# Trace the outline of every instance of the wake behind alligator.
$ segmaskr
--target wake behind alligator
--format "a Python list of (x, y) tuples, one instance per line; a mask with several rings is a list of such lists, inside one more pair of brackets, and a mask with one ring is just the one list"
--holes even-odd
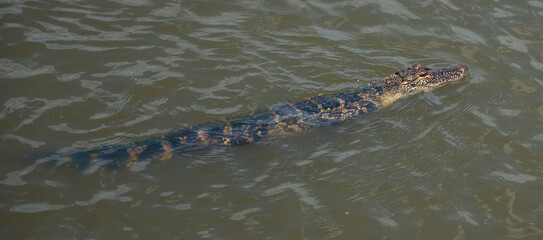
[(380, 81), (372, 83), (352, 91), (316, 96), (290, 103), (286, 103), (275, 106), (271, 110), (259, 112), (249, 117), (235, 118), (198, 125), (155, 138), (129, 145), (121, 146), (107, 147), (69, 154), (59, 154), (55, 157), (71, 162), (73, 166), (91, 171), (104, 167), (141, 167), (153, 162), (170, 159), (175, 154), (198, 150), (215, 145), (243, 145), (255, 142), (274, 132), (284, 132), (299, 131), (307, 128), (328, 126), (341, 123), (390, 104), (400, 98), (420, 92), (434, 89), (448, 82), (459, 80), (468, 74), (468, 67), (461, 64), (456, 66), (437, 68), (429, 68), (417, 64), (401, 70)]

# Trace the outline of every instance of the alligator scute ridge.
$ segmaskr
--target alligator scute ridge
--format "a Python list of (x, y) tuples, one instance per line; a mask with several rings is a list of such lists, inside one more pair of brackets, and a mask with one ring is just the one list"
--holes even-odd
[(73, 166), (91, 171), (101, 168), (105, 166), (114, 168), (146, 165), (152, 162), (170, 159), (174, 154), (198, 150), (214, 145), (243, 145), (255, 142), (274, 132), (284, 132), (299, 131), (307, 128), (329, 126), (346, 121), (390, 104), (400, 98), (424, 91), (428, 91), (438, 87), (448, 82), (460, 80), (468, 74), (468, 67), (462, 64), (449, 67), (429, 68), (416, 64), (398, 71), (383, 80), (371, 83), (355, 90), (326, 95), (320, 95), (289, 103), (280, 104), (267, 111), (262, 111), (248, 117), (234, 118), (198, 125), (167, 134), (163, 136), (124, 146), (116, 146), (77, 152), (68, 154), (58, 154), (57, 158), (63, 158), (62, 162), (70, 161)]

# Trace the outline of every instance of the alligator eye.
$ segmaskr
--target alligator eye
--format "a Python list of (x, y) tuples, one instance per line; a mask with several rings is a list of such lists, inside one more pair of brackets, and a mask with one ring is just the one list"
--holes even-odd
[(418, 76), (420, 77), (426, 77), (430, 75), (427, 73), (423, 73)]

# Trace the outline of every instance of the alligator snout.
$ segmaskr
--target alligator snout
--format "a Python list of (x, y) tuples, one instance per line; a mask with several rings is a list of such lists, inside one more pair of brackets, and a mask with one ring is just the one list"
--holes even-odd
[(459, 79), (458, 80), (463, 78), (467, 76), (468, 74), (469, 76), (469, 69), (467, 65), (463, 64), (459, 64), (457, 67), (461, 73), (461, 75)]

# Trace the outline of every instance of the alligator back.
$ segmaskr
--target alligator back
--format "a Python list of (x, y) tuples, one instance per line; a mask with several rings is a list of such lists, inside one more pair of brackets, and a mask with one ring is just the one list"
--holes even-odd
[(329, 126), (343, 122), (367, 112), (374, 111), (379, 105), (367, 99), (369, 95), (362, 92), (351, 91), (330, 95), (315, 96), (291, 103), (278, 104), (268, 111), (262, 111), (248, 117), (233, 118), (194, 126), (156, 138), (124, 146), (107, 147), (69, 154), (63, 157), (71, 161), (73, 166), (84, 169), (96, 169), (103, 166), (116, 168), (146, 164), (156, 161), (163, 161), (169, 159), (174, 155), (203, 149), (210, 146), (215, 146), (243, 145), (256, 142), (271, 133), (281, 134), (291, 132), (298, 132), (309, 128)]

